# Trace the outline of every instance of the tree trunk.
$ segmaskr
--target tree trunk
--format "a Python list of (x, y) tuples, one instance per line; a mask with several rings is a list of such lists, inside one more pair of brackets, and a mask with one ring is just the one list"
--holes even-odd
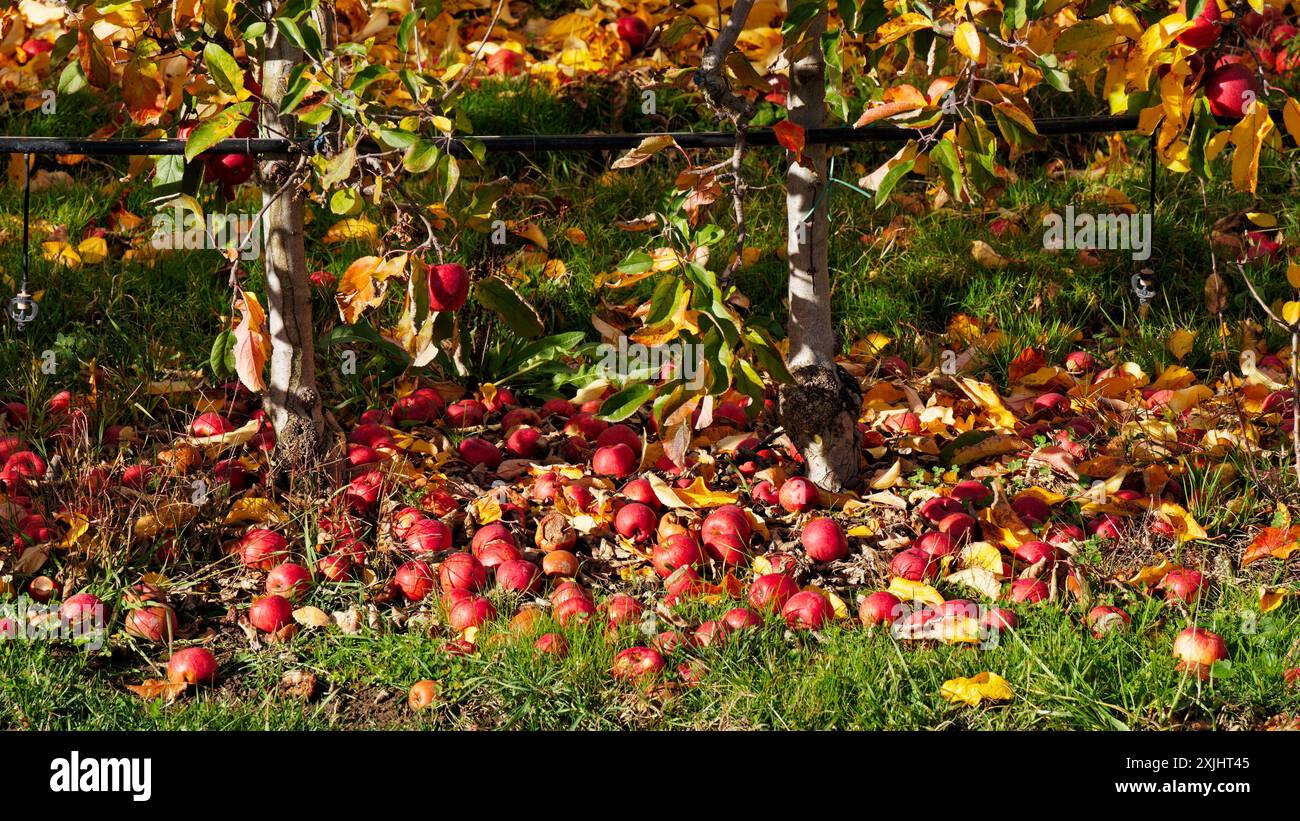
[[(263, 245), (267, 308), (271, 350), (264, 406), (276, 432), (275, 469), (289, 472), (313, 466), (323, 450), (324, 424), (319, 393), (316, 383), (311, 296), (303, 237), (305, 200), (303, 186), (283, 185), (294, 169), (292, 159), (270, 159), (259, 164), (264, 194)], [(304, 59), (301, 51), (273, 27), (268, 29), (269, 42), (263, 62), (261, 120), (273, 135), (296, 136), (296, 119), (278, 114), (290, 71)]]
[[(832, 318), (828, 257), (827, 153), (825, 145), (806, 145), (802, 159), (793, 157), (787, 173), (787, 200), (789, 276), (789, 309), (787, 365), (796, 382), (780, 389), (779, 413), (786, 432), (805, 459), (809, 479), (827, 490), (838, 491), (854, 486), (859, 472), (860, 435), (857, 428), (862, 393), (855, 380), (836, 365), (834, 359), (838, 346)], [(824, 13), (812, 22), (806, 36), (811, 42), (807, 53), (792, 65), (788, 100), (789, 120), (807, 130), (823, 127), (825, 117), (825, 61), (820, 39), (827, 27)]]

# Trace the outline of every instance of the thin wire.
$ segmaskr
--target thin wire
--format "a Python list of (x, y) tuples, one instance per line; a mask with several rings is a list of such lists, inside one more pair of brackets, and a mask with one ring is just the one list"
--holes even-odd
[(24, 185), (23, 208), (23, 250), (21, 294), (26, 294), (28, 290), (28, 284), (30, 265), (30, 196), (31, 190), (30, 185), (31, 155), (27, 153), (24, 157)]

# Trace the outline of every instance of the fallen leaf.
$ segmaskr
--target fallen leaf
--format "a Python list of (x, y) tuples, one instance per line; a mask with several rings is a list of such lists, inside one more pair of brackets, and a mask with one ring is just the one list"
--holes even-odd
[(983, 700), (996, 701), (1005, 701), (1014, 697), (1014, 693), (1007, 681), (997, 674), (989, 672), (983, 672), (971, 677), (962, 677), (951, 679), (943, 684), (940, 693), (943, 698), (951, 703), (978, 706)]

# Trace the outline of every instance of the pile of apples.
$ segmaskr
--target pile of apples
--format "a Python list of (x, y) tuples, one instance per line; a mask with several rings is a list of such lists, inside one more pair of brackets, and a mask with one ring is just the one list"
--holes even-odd
[[(516, 633), (536, 634), (536, 652), (562, 656), (569, 646), (562, 630), (590, 623), (616, 641), (645, 627), (645, 640), (619, 651), (610, 675), (637, 681), (664, 673), (689, 684), (699, 677), (689, 655), (771, 622), (791, 631), (818, 630), (852, 616), (838, 593), (857, 595), (857, 620), (865, 627), (912, 626), (973, 615), (988, 630), (1015, 629), (1025, 609), (1079, 590), (1073, 554), (1084, 539), (1112, 542), (1135, 535), (1135, 520), (1105, 512), (1077, 520), (1029, 492), (998, 502), (992, 486), (970, 478), (920, 493), (892, 528), (900, 537), (872, 552), (886, 559), (887, 569), (874, 570), (851, 516), (836, 510), (839, 501), (802, 476), (798, 452), (753, 430), (766, 411), (739, 394), (723, 395), (703, 433), (719, 447), (691, 452), (681, 465), (649, 446), (643, 425), (602, 421), (603, 395), (525, 405), (507, 387), (457, 395), (453, 386), (427, 384), (351, 419), (341, 480), (302, 530), (269, 523), (217, 525), (224, 553), (259, 590), (239, 611), (250, 629), (285, 640), (293, 637), (295, 609), (313, 600), (331, 601), (333, 585), (361, 585), (371, 601), (413, 611), (436, 610), (443, 647), (449, 653), (476, 653), (480, 631), (498, 619)], [(160, 498), (203, 476), (227, 506), (205, 512), (220, 521), (232, 499), (271, 497), (263, 468), (275, 435), (250, 395), (234, 383), (208, 396), (210, 408), (189, 419), (189, 438), (222, 437), (251, 422), (253, 434), (233, 452), (208, 453), (181, 438), (152, 453), (118, 425), (106, 427), (100, 447), (114, 459), (78, 468), (77, 485), (95, 490), (46, 514), (48, 463), (32, 446), (29, 409), (16, 400), (0, 409), (0, 478), (7, 497), (0, 521), (14, 554), (64, 538), (60, 521), (99, 516), (119, 498)], [(935, 585), (966, 547), (987, 537), (985, 510), (996, 503), (1034, 535), (1002, 558), (999, 600), (982, 604), (962, 598), (916, 608), (889, 590), (853, 590), (848, 575)], [(75, 622), (102, 607), (123, 613), (123, 630), (137, 641), (169, 645), (187, 628), (165, 590), (141, 581), (121, 595), (116, 609), (84, 590), (64, 600), (59, 617)], [(1079, 414), (1070, 397), (1050, 389), (1026, 402), (1019, 434), (1027, 443), (1040, 436), (1083, 460), (1105, 437), (1098, 420)], [(51, 426), (43, 452), (66, 452), (93, 432), (90, 403), (65, 391), (50, 399), (43, 415)], [(918, 414), (906, 411), (862, 417), (864, 456), (925, 432)], [(469, 274), (462, 265), (450, 263), (428, 266), (429, 299), (435, 310), (458, 310), (468, 298)], [(1197, 570), (1168, 572), (1157, 588), (1172, 605), (1191, 609), (1206, 593), (1209, 581)], [(176, 682), (206, 683), (216, 675), (215, 656), (195, 646), (175, 653), (168, 671)], [(412, 458), (402, 445), (444, 440), (454, 450), (433, 479), (412, 481)], [(1189, 670), (1204, 673), (1224, 652), (1198, 629), (1174, 648)], [(1098, 604), (1080, 624), (1097, 637), (1127, 626), (1131, 616), (1116, 604)], [(1115, 376), (1085, 351), (1075, 351), (1064, 362), (1071, 379), (1094, 382)], [(165, 530), (146, 541), (144, 554), (165, 565), (178, 559), (177, 535)], [(729, 602), (721, 616), (691, 624), (682, 606), (703, 597)], [(733, 489), (735, 503), (683, 504), (702, 479), (711, 490)], [(645, 560), (631, 580), (606, 565), (610, 549)], [(61, 583), (43, 574), (26, 585), (31, 597), (49, 602), (60, 595)], [(1114, 505), (1146, 503), (1138, 475), (1109, 497)], [(215, 559), (187, 535), (186, 559)], [(1148, 518), (1151, 536), (1172, 538), (1168, 524)], [(1187, 503), (1177, 483), (1168, 483), (1164, 499)], [(905, 361), (881, 361), (886, 373), (907, 374)], [(1142, 399), (1156, 412), (1167, 399), (1150, 390)]]

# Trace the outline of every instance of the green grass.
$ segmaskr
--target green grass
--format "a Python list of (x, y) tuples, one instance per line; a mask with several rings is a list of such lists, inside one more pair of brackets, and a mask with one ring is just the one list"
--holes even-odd
[[(1300, 692), (1283, 684), (1282, 673), (1300, 618), (1294, 607), (1250, 620), (1256, 610), (1247, 591), (1228, 588), (1196, 615), (1196, 624), (1219, 631), (1227, 642), (1229, 659), (1208, 682), (1177, 671), (1169, 647), (1187, 617), (1153, 599), (1134, 602), (1132, 629), (1096, 640), (1081, 627), (1081, 614), (1050, 604), (1021, 608), (1022, 626), (1001, 634), (996, 647), (916, 645), (857, 627), (834, 627), (818, 633), (790, 633), (776, 623), (732, 637), (724, 646), (677, 652), (669, 663), (692, 662), (700, 674), (699, 685), (646, 694), (642, 688), (612, 680), (608, 672), (616, 651), (639, 642), (635, 626), (609, 641), (595, 628), (569, 629), (570, 653), (562, 659), (535, 655), (530, 638), (490, 642), (475, 657), (449, 656), (423, 631), (302, 634), (289, 645), (253, 651), (229, 632), (217, 644), (224, 680), (216, 689), (188, 693), (172, 706), (143, 702), (122, 686), (160, 675), (156, 668), (121, 643), (96, 655), (67, 646), (0, 644), (0, 727), (42, 729), (270, 729), (434, 727), (491, 729), (935, 729), (1146, 729), (1200, 726), (1229, 729), (1258, 726), (1279, 713), (1300, 711)], [(939, 694), (945, 680), (992, 670), (1008, 680), (1016, 694), (1010, 702), (974, 708), (949, 704)], [(439, 681), (444, 698), (437, 711), (415, 715), (404, 706), (408, 686), (425, 677)], [(279, 692), (279, 678), (289, 670), (309, 671), (318, 676), (317, 695), (308, 702)], [(506, 628), (498, 624), (486, 627), (483, 636)]]

